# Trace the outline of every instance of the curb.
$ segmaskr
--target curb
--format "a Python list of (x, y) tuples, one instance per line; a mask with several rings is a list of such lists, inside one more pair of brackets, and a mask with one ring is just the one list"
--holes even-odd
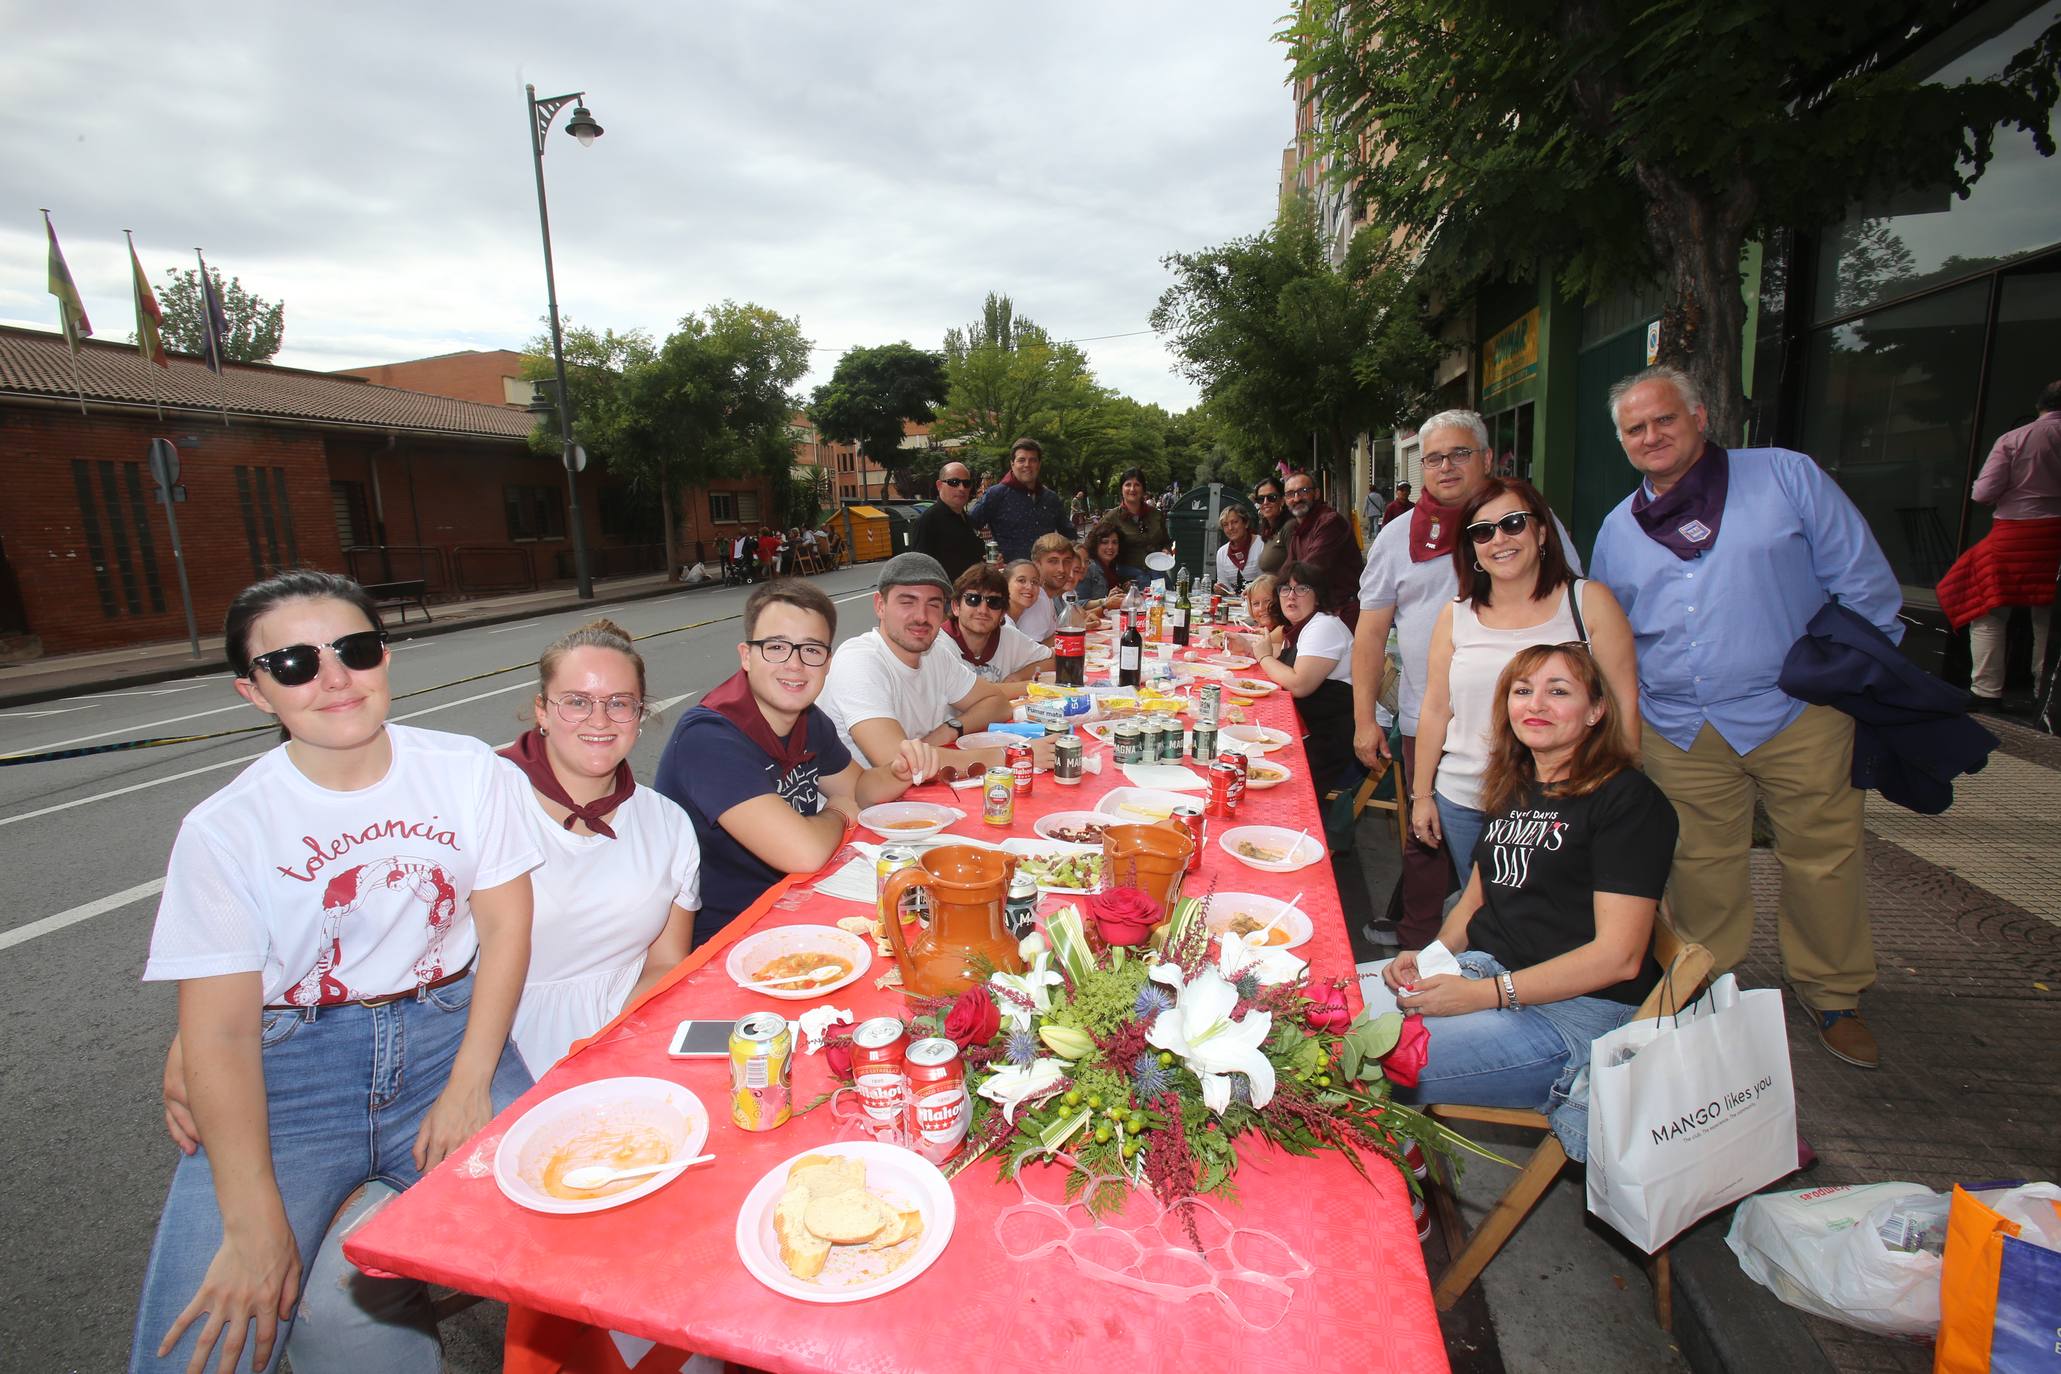
[(1699, 1374), (1836, 1374), (1836, 1369), (1808, 1329), (1802, 1316), (1744, 1274), (1725, 1240), (1733, 1212), (1730, 1208), (1692, 1227), (1672, 1245), (1674, 1336), (1692, 1370)]

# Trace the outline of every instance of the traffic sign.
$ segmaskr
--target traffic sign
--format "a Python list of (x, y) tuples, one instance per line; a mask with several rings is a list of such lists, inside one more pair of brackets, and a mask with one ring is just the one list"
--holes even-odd
[(570, 472), (576, 473), (583, 472), (587, 464), (587, 453), (583, 446), (574, 443), (567, 450), (565, 456), (565, 465)]
[(178, 449), (172, 441), (162, 438), (155, 438), (150, 441), (148, 452), (148, 462), (153, 477), (161, 489), (170, 489), (178, 484), (180, 473), (180, 459)]

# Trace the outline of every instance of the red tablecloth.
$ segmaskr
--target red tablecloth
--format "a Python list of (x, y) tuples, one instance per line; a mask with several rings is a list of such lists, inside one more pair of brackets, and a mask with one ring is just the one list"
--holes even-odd
[[(1009, 1258), (996, 1238), (996, 1216), (1022, 1196), (983, 1159), (953, 1179), (958, 1216), (949, 1246), (934, 1266), (907, 1286), (857, 1304), (808, 1304), (765, 1289), (740, 1264), (734, 1230), (743, 1197), (767, 1170), (835, 1133), (826, 1109), (764, 1134), (742, 1131), (728, 1120), (726, 1060), (671, 1060), (664, 1051), (683, 1017), (732, 1018), (752, 1010), (802, 1008), (739, 989), (722, 970), (723, 951), (746, 932), (782, 924), (831, 922), (864, 908), (809, 891), (817, 875), (776, 888), (644, 999), (553, 1070), (474, 1141), (358, 1230), (345, 1247), (352, 1261), (772, 1371), (980, 1371), (984, 1374), (1201, 1369), (1429, 1371), (1448, 1368), (1404, 1182), (1387, 1162), (1368, 1156), (1364, 1178), (1335, 1153), (1300, 1160), (1260, 1143), (1241, 1147), (1236, 1201), (1215, 1203), (1234, 1224), (1271, 1232), (1316, 1266), (1287, 1300), (1260, 1290), (1245, 1295), (1270, 1329), (1243, 1323), (1211, 1295), (1174, 1303), (1085, 1276), (1062, 1251), (1026, 1262)], [(660, 1076), (690, 1086), (710, 1109), (712, 1162), (656, 1193), (614, 1210), (574, 1218), (533, 1214), (504, 1199), (490, 1173), (499, 1136), (528, 1108), (571, 1085), (618, 1075)], [(1349, 976), (1354, 968), (1333, 875), (1325, 861), (1283, 876), (1242, 866), (1216, 846), (1213, 820), (1207, 855), (1184, 891), (1251, 891), (1286, 899), (1299, 890), (1316, 932), (1300, 952), (1320, 979)], [(1248, 792), (1238, 820), (1323, 830), (1299, 744), (1272, 755), (1297, 775), (1274, 790)], [(1124, 780), (1103, 750), (1104, 774), (1067, 789), (1041, 773), (1007, 834), (1030, 834), (1032, 819), (1052, 811), (1085, 808)], [(826, 998), (859, 1018), (901, 1009), (900, 995), (874, 988), (881, 962), (862, 980)], [(954, 830), (992, 840), (1003, 834), (979, 820), (978, 794), (926, 784), (911, 799), (953, 800), (971, 815)], [(831, 1085), (820, 1057), (801, 1056), (794, 1071), (795, 1101), (804, 1104)], [(1249, 709), (1254, 720), (1294, 732), (1293, 705), (1280, 692)]]

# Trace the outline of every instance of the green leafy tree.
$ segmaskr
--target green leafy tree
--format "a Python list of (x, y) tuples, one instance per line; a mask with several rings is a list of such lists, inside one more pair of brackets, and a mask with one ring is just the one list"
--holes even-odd
[(820, 523), (830, 498), (830, 481), (828, 472), (819, 466), (791, 466), (779, 493), (780, 523), (783, 528), (814, 528)]
[(1177, 281), (1162, 296), (1151, 320), (1176, 352), (1178, 371), (1198, 384), (1217, 423), (1252, 448), (1299, 462), (1316, 434), (1319, 454), (1334, 476), (1334, 489), (1347, 489), (1352, 444), (1360, 433), (1388, 427), (1417, 410), (1433, 366), (1446, 349), (1431, 327), (1405, 261), (1381, 233), (1356, 235), (1343, 265), (1331, 265), (1307, 198), (1288, 197), (1268, 231), (1200, 252), (1175, 254), (1164, 259)]
[(849, 348), (840, 359), (829, 381), (815, 388), (807, 412), (822, 435), (835, 442), (856, 443), (862, 456), (888, 472), (897, 489), (908, 495), (917, 479), (914, 470), (923, 460), (903, 456), (904, 423), (930, 423), (936, 418), (935, 408), (948, 394), (944, 355), (915, 348), (905, 341), (887, 345)]
[[(222, 351), (229, 360), (262, 364), (276, 355), (282, 346), (284, 302), (272, 303), (246, 290), (236, 277), (225, 282), (218, 269), (209, 267), (209, 274), (222, 305), (229, 332)], [(196, 355), (204, 353), (205, 331), (199, 268), (165, 270), (166, 283), (156, 292), (163, 316), (162, 339), (167, 349)]]
[(1422, 249), (1427, 277), (1464, 288), (1488, 276), (1557, 271), (1567, 291), (1592, 298), (1631, 278), (1664, 284), (1660, 359), (1686, 368), (1704, 393), (1716, 439), (1734, 443), (1743, 424), (1741, 251), (1753, 236), (1837, 221), (1865, 196), (1900, 187), (1943, 189), (1964, 197), (1989, 163), (1998, 129), (2015, 125), (2051, 156), (2050, 113), (2061, 91), (2061, 24), (2050, 26), (1995, 79), (1933, 84), (1892, 59), (1910, 37), (1940, 31), (1968, 10), (1955, 0), (1814, 0), (1679, 0), (1656, 6), (1644, 0), (1301, 0), (1282, 34), (1318, 106), (1317, 149), (1353, 194)]
[(1108, 405), (1111, 393), (1097, 383), (1085, 355), (1075, 344), (1053, 341), (1042, 327), (1016, 314), (1009, 296), (991, 293), (986, 299), (981, 317), (964, 328), (948, 330), (944, 342), (949, 390), (936, 425), (940, 434), (968, 441), (954, 456), (992, 477), (1007, 466), (1009, 447), (1017, 437), (1035, 437), (1044, 448), (1044, 483), (1067, 492), (1080, 482), (1083, 457), (1107, 438), (1115, 419)]

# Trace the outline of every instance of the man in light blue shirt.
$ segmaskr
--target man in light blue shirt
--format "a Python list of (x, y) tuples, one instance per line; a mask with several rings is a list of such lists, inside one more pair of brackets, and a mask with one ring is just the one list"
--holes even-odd
[(1783, 660), (1815, 612), (1833, 596), (1899, 641), (1901, 589), (1861, 513), (1809, 456), (1784, 449), (1725, 450), (1705, 439), (1707, 417), (1693, 382), (1677, 369), (1656, 366), (1617, 383), (1610, 391), (1612, 418), (1629, 461), (1646, 476), (1640, 487), (1605, 518), (1594, 549), (1591, 574), (1615, 591), (1632, 625), (1638, 654), (1644, 767), (1678, 810), (1680, 832), (1669, 888), (1674, 924), (1683, 936), (1710, 946), (1721, 970), (1744, 959), (1756, 919), (1748, 875), (1755, 795), (1769, 811), (1783, 876), (1778, 916), (1785, 973), (1797, 996), (1819, 1016), (1821, 1040), (1833, 1054), (1860, 1067), (1877, 1067), (1878, 1046), (1858, 1012), (1858, 995), (1875, 981), (1875, 965), (1865, 901), (1862, 794), (1851, 785), (1853, 722), (1848, 715), (1791, 698), (1776, 685)]

